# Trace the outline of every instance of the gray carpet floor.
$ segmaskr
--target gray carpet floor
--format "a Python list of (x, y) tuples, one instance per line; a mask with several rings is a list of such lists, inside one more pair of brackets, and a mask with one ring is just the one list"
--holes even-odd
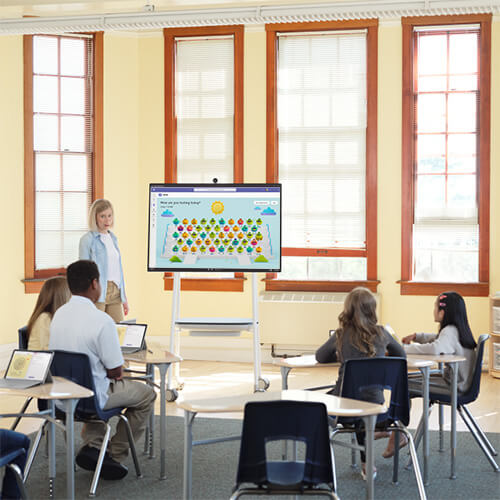
[[(489, 500), (500, 499), (500, 474), (493, 471), (489, 463), (469, 433), (458, 433), (457, 480), (449, 480), (450, 464), (450, 455), (448, 450), (443, 453), (437, 452), (438, 437), (436, 432), (431, 432), (430, 485), (425, 489), (429, 499), (449, 500), (464, 499)], [(97, 498), (104, 499), (182, 499), (183, 449), (183, 418), (168, 416), (167, 421), (167, 480), (159, 481), (160, 466), (158, 444), (156, 448), (157, 457), (152, 460), (141, 454), (140, 459), (144, 477), (140, 479), (136, 478), (131, 457), (125, 462), (129, 469), (129, 475), (121, 481), (100, 481), (97, 491)], [(235, 478), (239, 452), (239, 440), (225, 443), (194, 447), (193, 452), (193, 499), (226, 499), (230, 497)], [(392, 484), (392, 461), (383, 459), (381, 454), (386, 444), (385, 440), (376, 441), (376, 463), (378, 474), (375, 483), (375, 499), (409, 499), (418, 498), (417, 488), (413, 472), (401, 467), (399, 485)], [(350, 450), (336, 446), (335, 453), (337, 467), (338, 493), (341, 499), (365, 499), (365, 483), (358, 472), (350, 467)], [(194, 439), (204, 439), (216, 436), (234, 435), (241, 432), (241, 420), (196, 418), (194, 425)], [(27, 490), (31, 499), (48, 498), (47, 464), (42, 445), (27, 482)], [(56, 499), (66, 498), (65, 471), (65, 450), (62, 435), (58, 434), (56, 439), (57, 447)], [(89, 472), (77, 468), (75, 479), (77, 500), (87, 498), (92, 476)], [(500, 450), (500, 434), (487, 434), (495, 449)], [(76, 424), (76, 434), (80, 433), (80, 424)], [(445, 442), (449, 443), (449, 434), (445, 433)], [(159, 417), (156, 417), (157, 438)]]

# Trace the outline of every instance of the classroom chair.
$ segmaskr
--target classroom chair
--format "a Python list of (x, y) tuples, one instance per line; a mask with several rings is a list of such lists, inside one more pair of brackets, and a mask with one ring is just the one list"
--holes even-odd
[[(325, 405), (321, 403), (286, 401), (267, 401), (246, 403), (245, 408), (236, 483), (230, 500), (234, 500), (243, 495), (269, 494), (274, 495), (326, 495), (333, 499), (337, 499), (334, 489), (332, 453), (329, 440), (328, 418)], [(306, 445), (304, 460), (272, 460), (268, 455), (270, 446), (275, 442), (284, 440), (301, 441)], [(274, 454), (280, 455), (277, 445)], [(249, 482), (252, 486), (242, 487)]]
[[(100, 407), (96, 396), (96, 392), (89, 359), (86, 354), (59, 350), (55, 350), (51, 368), (51, 372), (53, 376), (61, 376), (93, 391), (95, 396), (80, 400), (75, 410), (75, 421), (82, 422), (93, 421), (91, 422), (102, 421), (106, 428), (97, 464), (91, 485), (89, 496), (94, 497), (95, 495), (107, 447), (110, 437), (111, 427), (108, 422), (112, 417), (117, 416), (125, 423), (132, 457), (134, 462), (137, 478), (142, 477), (133, 437), (127, 418), (121, 412), (126, 408), (114, 408), (109, 410), (105, 410)], [(64, 417), (64, 413), (58, 409), (57, 414)]]
[[(21, 434), (2, 429), (0, 429), (0, 468), (4, 467), (9, 470), (9, 473), (13, 475), (21, 498), (26, 500), (28, 497), (24, 486), (23, 473), (21, 469), (29, 444), (29, 439), (25, 436)], [(4, 443), (10, 440), (11, 447), (14, 443), (12, 441), (13, 439), (19, 441), (19, 438), (25, 441), (24, 446), (22, 445), (9, 451), (5, 450)], [(15, 491), (8, 491), (6, 492), (4, 487), (4, 493), (14, 497)], [(0, 487), (0, 498), (2, 492)], [(8, 477), (3, 480), (9, 480)], [(17, 465), (21, 463), (21, 467)], [(11, 486), (8, 490), (12, 490)]]
[[(390, 401), (388, 411), (377, 416), (377, 429), (391, 430), (396, 433), (395, 440), (395, 450), (393, 472), (393, 482), (397, 484), (398, 478), (399, 456), (399, 433), (402, 432), (408, 439), (408, 443), (413, 464), (420, 499), (425, 499), (426, 495), (413, 439), (406, 426), (409, 422), (410, 410), (406, 359), (395, 357), (381, 357), (373, 358), (350, 359), (345, 362), (340, 396), (358, 400), (367, 400), (366, 394), (374, 390), (390, 390)], [(331, 434), (331, 441), (333, 445), (345, 446), (356, 449), (364, 449), (356, 444), (349, 444), (336, 440), (336, 435), (340, 433), (352, 433), (361, 430), (359, 418), (334, 418), (334, 428)]]
[[(473, 373), (469, 387), (463, 392), (457, 394), (457, 410), (463, 421), (471, 433), (493, 468), (494, 471), (500, 472), (500, 469), (493, 456), (497, 456), (497, 452), (489, 441), (477, 422), (472, 415), (466, 405), (475, 401), (479, 395), (480, 389), (481, 373), (484, 350), (484, 346), (489, 337), (489, 334), (483, 334), (479, 337), (475, 351), (475, 357)], [(433, 388), (431, 385), (429, 396), (430, 403), (429, 412), (431, 411), (434, 404), (438, 402), (440, 414), (441, 413), (443, 405), (451, 406), (451, 392), (433, 392)], [(421, 418), (415, 436), (416, 448), (419, 444), (423, 433), (423, 422)], [(442, 414), (440, 415), (439, 422), (440, 444), (440, 451), (442, 451), (443, 433), (442, 425), (443, 421)]]

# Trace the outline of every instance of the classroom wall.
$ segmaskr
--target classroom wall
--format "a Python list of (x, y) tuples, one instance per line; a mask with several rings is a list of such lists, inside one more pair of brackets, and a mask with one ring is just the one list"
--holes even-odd
[[(146, 272), (147, 204), (148, 183), (163, 181), (164, 168), (163, 71), (163, 36), (159, 33), (106, 33), (104, 39), (104, 193), (115, 205), (116, 230), (123, 256), (127, 292), (132, 316), (149, 323), (151, 335), (168, 335), (170, 327), (171, 292), (163, 291), (162, 274)], [(432, 310), (434, 297), (400, 296), (397, 281), (400, 277), (401, 241), (400, 233), (401, 217), (401, 28), (399, 21), (382, 21), (379, 30), (378, 174), (378, 268), (381, 323), (390, 323), (400, 336), (421, 330), (433, 331)], [(4, 243), (1, 248), (4, 284), (0, 291), (4, 322), (0, 335), (0, 344), (17, 341), (17, 327), (26, 323), (37, 295), (27, 295), (21, 282), (24, 272), (23, 114), (22, 36), (2, 37), (0, 41), (0, 59), (8, 70), (0, 72), (0, 148), (2, 152), (0, 209), (4, 216)], [(245, 34), (245, 80), (244, 153), (246, 182), (265, 182), (265, 58), (266, 36), (263, 26), (249, 26)], [(500, 179), (496, 167), (500, 159), (500, 150), (495, 141), (500, 127), (500, 19), (497, 15), (493, 23), (492, 78), (491, 219), (490, 248), (490, 293), (500, 290), (500, 236), (495, 230), (499, 223), (500, 201), (496, 195), (500, 190)], [(251, 279), (247, 280), (244, 293), (182, 292), (181, 311), (182, 316), (226, 315), (247, 317), (251, 315)], [(287, 325), (288, 344), (310, 344), (311, 340), (326, 337), (327, 327), (335, 320), (327, 303), (301, 306), (303, 317), (295, 324)], [(477, 336), (489, 329), (489, 298), (466, 298), (472, 327)], [(277, 314), (266, 314), (262, 328), (269, 332), (281, 330), (285, 317), (298, 308), (292, 303), (276, 308)], [(307, 323), (313, 311), (315, 320)]]

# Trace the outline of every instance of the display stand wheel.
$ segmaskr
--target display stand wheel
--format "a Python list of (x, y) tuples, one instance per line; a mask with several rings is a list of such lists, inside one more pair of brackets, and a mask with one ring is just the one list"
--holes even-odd
[(257, 391), (259, 392), (263, 392), (267, 390), (269, 388), (270, 384), (269, 380), (265, 378), (262, 377), (258, 379), (258, 386)]
[(166, 392), (166, 400), (167, 402), (171, 402), (175, 401), (178, 397), (178, 391), (175, 389), (167, 389)]

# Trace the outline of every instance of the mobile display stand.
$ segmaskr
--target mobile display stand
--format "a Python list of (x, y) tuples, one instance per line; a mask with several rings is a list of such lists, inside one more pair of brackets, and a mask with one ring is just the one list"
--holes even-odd
[[(188, 330), (204, 335), (208, 335), (212, 332), (215, 336), (219, 333), (224, 332), (228, 334), (249, 331), (253, 332), (254, 391), (265, 391), (269, 386), (269, 380), (261, 376), (261, 361), (259, 327), (258, 312), (258, 297), (256, 273), (252, 272), (252, 318), (224, 318), (210, 317), (188, 318), (180, 318), (180, 295), (181, 281), (179, 272), (173, 272), (173, 283), (172, 308), (170, 344), (170, 352), (179, 355), (180, 347), (180, 330)], [(177, 399), (178, 393), (176, 389), (172, 387), (172, 369), (168, 372), (167, 395), (167, 401), (173, 401)]]

